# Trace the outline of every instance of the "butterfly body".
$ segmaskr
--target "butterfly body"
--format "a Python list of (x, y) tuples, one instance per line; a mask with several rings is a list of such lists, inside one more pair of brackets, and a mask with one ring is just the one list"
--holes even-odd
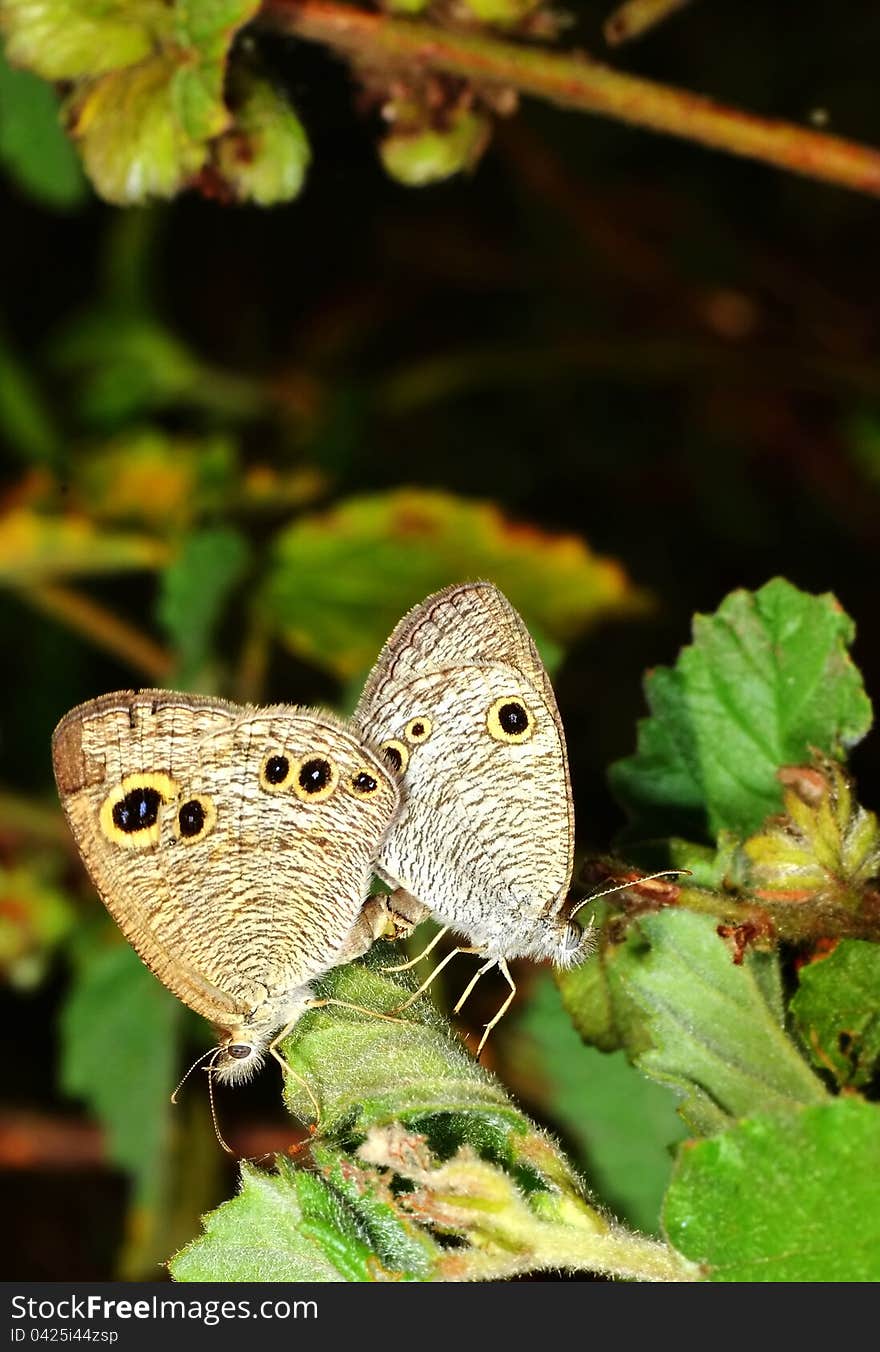
[(369, 947), (375, 934), (364, 906), (372, 873), (372, 859), (399, 805), (399, 792), (391, 774), (360, 737), (331, 715), (287, 705), (258, 709), (164, 690), (110, 694), (73, 710), (60, 722), (53, 739), (53, 763), (62, 803), (82, 857), (103, 901), (143, 961), (175, 995), (214, 1024), (222, 1036), (217, 1075), (228, 1082), (248, 1077), (278, 1030), (295, 1022), (312, 997), (310, 982)]

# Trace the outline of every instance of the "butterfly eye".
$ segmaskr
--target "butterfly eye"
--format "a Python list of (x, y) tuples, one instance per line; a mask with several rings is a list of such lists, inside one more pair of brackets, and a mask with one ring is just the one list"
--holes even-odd
[(409, 749), (402, 741), (392, 740), (382, 744), (381, 752), (386, 761), (395, 773), (401, 774), (406, 770), (409, 760)]
[(337, 768), (326, 758), (318, 756), (307, 756), (301, 761), (293, 783), (293, 790), (297, 797), (304, 801), (315, 802), (328, 798), (335, 790), (339, 777)]
[(163, 773), (144, 773), (127, 776), (106, 798), (99, 812), (99, 823), (104, 836), (114, 843), (128, 849), (148, 848), (158, 843), (161, 831), (160, 813), (163, 807), (178, 797), (179, 787), (171, 777)]
[(216, 823), (216, 812), (210, 799), (203, 796), (193, 796), (185, 801), (178, 810), (175, 826), (175, 833), (178, 838), (188, 843), (200, 839), (212, 831)]
[(525, 742), (534, 734), (534, 720), (526, 707), (518, 697), (509, 695), (496, 700), (489, 709), (487, 716), (487, 728), (491, 736), (498, 741), (517, 744)]
[(275, 752), (265, 758), (260, 773), (260, 783), (262, 788), (268, 792), (279, 792), (287, 786), (291, 772), (291, 763), (287, 756)]
[(411, 744), (418, 745), (428, 740), (433, 730), (433, 725), (431, 720), (425, 716), (418, 716), (413, 718), (408, 722), (404, 731), (404, 738)]
[(354, 792), (362, 797), (368, 797), (373, 795), (379, 788), (379, 784), (376, 778), (367, 771), (361, 770), (352, 777), (351, 786)]
[(233, 1043), (227, 1045), (225, 1049), (227, 1055), (235, 1059), (245, 1059), (251, 1055), (253, 1051), (253, 1047), (249, 1044), (243, 1043)]

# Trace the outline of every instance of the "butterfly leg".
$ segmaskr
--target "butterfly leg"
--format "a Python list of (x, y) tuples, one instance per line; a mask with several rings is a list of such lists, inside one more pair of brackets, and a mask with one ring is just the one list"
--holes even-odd
[(448, 931), (449, 927), (444, 925), (434, 936), (423, 950), (415, 957), (401, 964), (381, 968), (380, 970), (387, 973), (394, 973), (408, 970), (415, 966), (425, 957), (430, 953), (439, 941)]
[(399, 1013), (411, 1006), (430, 986), (443, 969), (459, 954), (471, 954), (478, 950), (468, 947), (457, 947), (445, 956), (418, 988), (404, 1003), (397, 1007), (394, 1013)]
[(294, 1019), (279, 1032), (269, 1045), (267, 1049), (281, 1067), (284, 1075), (289, 1075), (303, 1087), (314, 1108), (316, 1125), (320, 1124), (321, 1111), (320, 1106), (307, 1080), (292, 1068), (289, 1063), (279, 1050), (279, 1045), (291, 1031), (297, 1019)]
[(356, 1012), (397, 1024), (407, 1022), (392, 1016), (394, 1015), (372, 1009), (350, 1002), (332, 997), (325, 997), (309, 1000), (306, 1005), (306, 1009), (314, 1009), (334, 1005)]
[(517, 989), (509, 971), (506, 961), (502, 959), (498, 963), (498, 968), (507, 981), (510, 987), (510, 993), (496, 1014), (486, 1026), (477, 1049), (477, 1058), (480, 1055), (491, 1031), (501, 1020), (515, 997)]
[(466, 987), (463, 993), (454, 1007), (454, 1012), (459, 1013), (476, 985), (483, 975), (489, 971), (496, 964), (497, 959), (491, 958), (479, 968)]

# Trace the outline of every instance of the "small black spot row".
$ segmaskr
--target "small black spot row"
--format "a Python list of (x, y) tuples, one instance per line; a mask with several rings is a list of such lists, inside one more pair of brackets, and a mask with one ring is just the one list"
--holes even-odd
[(290, 770), (290, 764), (287, 757), (280, 755), (273, 755), (267, 759), (264, 770), (265, 779), (269, 783), (277, 785), (283, 783), (288, 777)]
[(178, 824), (181, 836), (191, 838), (198, 836), (204, 828), (206, 814), (202, 805), (196, 798), (183, 804), (178, 813)]
[(352, 780), (352, 786), (356, 792), (367, 794), (374, 792), (378, 786), (376, 779), (366, 772), (361, 770)]
[(311, 758), (303, 763), (300, 769), (298, 778), (300, 786), (305, 792), (310, 794), (320, 792), (330, 782), (332, 771), (329, 761), (319, 758)]
[(523, 706), (517, 702), (512, 701), (502, 705), (498, 712), (498, 721), (503, 731), (511, 736), (521, 734), (527, 730), (529, 725), (529, 715)]
[(132, 833), (147, 829), (156, 823), (162, 798), (161, 794), (154, 788), (136, 788), (129, 791), (112, 809), (113, 824), (120, 830), (126, 833)]

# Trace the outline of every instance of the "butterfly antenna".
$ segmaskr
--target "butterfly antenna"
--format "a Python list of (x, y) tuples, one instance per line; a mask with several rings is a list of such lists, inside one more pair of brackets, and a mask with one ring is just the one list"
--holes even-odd
[(186, 1072), (172, 1094), (170, 1100), (171, 1103), (176, 1105), (178, 1095), (184, 1084), (192, 1073), (206, 1058), (211, 1057), (215, 1058), (220, 1049), (211, 1047), (197, 1059)]
[(214, 1090), (214, 1063), (223, 1048), (218, 1046), (210, 1063), (206, 1068), (208, 1076), (208, 1085), (209, 1101), (213, 1127), (218, 1143), (225, 1152), (234, 1156), (236, 1152), (228, 1145), (220, 1131), (216, 1109)]
[(691, 875), (692, 871), (687, 869), (674, 869), (661, 871), (640, 877), (605, 889), (596, 893), (590, 893), (568, 914), (569, 921), (585, 906), (605, 896), (628, 889), (658, 878), (674, 876)]

